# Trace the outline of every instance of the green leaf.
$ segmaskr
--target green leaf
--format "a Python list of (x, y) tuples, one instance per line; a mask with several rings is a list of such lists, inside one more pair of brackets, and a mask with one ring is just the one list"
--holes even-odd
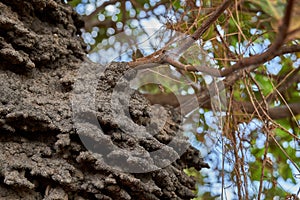
[(287, 163), (282, 162), (280, 163), (279, 164), (279, 173), (281, 177), (285, 180), (287, 180), (289, 178), (293, 179), (293, 175), (289, 166)]
[(286, 0), (251, 0), (251, 2), (257, 5), (266, 13), (270, 16), (278, 20), (280, 20), (283, 15), (285, 7)]
[(176, 0), (172, 2), (172, 6), (173, 5), (175, 9), (179, 9), (181, 7), (180, 2), (180, 0)]
[(76, 7), (80, 2), (81, 4), (81, 0), (71, 0), (73, 1), (70, 1), (67, 3), (73, 7)]
[(271, 80), (266, 76), (258, 74), (255, 75), (255, 80), (258, 82), (259, 86), (260, 87), (262, 91), (261, 91), (264, 96), (266, 96), (273, 91), (273, 86)]
[(251, 179), (254, 180), (260, 180), (261, 176), (261, 174), (262, 166), (260, 161), (255, 161), (255, 163), (251, 163), (250, 166)]
[(260, 149), (257, 148), (253, 148), (252, 150), (252, 154), (257, 158), (261, 158), (264, 153), (265, 149), (264, 148)]

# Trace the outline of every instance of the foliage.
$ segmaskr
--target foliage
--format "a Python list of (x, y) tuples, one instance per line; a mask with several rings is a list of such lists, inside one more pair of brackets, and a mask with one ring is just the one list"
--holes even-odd
[[(187, 169), (186, 173), (195, 177), (199, 183), (197, 199), (209, 199), (221, 195), (230, 199), (236, 198), (243, 199), (271, 199), (276, 196), (295, 199), (294, 194), (299, 193), (300, 133), (299, 125), (300, 121), (300, 40), (300, 2), (295, 0), (292, 9), (285, 12), (292, 1), (280, 0), (247, 0), (233, 2), (207, 29), (201, 36), (196, 46), (190, 46), (181, 56), (178, 60), (185, 66), (196, 66), (201, 64), (202, 60), (193, 53), (205, 50), (205, 56), (209, 57), (209, 62), (223, 72), (236, 65), (238, 69), (228, 74), (222, 75), (220, 80), (224, 81), (226, 89), (226, 109), (216, 110), (206, 104), (202, 104), (202, 110), (198, 121), (191, 126), (197, 126), (198, 131), (193, 133), (197, 141), (194, 145), (199, 147), (198, 143), (205, 143), (205, 137), (201, 134), (212, 131), (212, 127), (208, 124), (206, 115), (213, 110), (215, 114), (221, 111), (224, 115), (221, 131), (216, 131), (216, 145), (206, 158), (210, 163), (212, 170), (198, 172), (193, 169)], [(149, 21), (160, 22), (165, 27), (189, 35), (195, 34), (224, 1), (219, 0), (187, 1), (178, 0), (172, 1), (139, 0), (117, 1), (82, 1), (74, 0), (69, 3), (82, 15), (86, 25), (83, 35), (91, 53), (97, 52), (106, 45), (99, 45), (118, 33), (129, 30), (136, 31), (137, 36)], [(166, 95), (177, 90), (178, 95), (186, 95), (188, 90), (192, 88), (194, 93), (200, 97), (203, 92), (203, 88), (207, 88), (207, 77), (202, 73), (192, 70), (186, 70), (179, 69), (181, 65), (170, 67), (170, 62), (166, 69), (157, 70), (157, 79), (163, 82), (167, 87), (163, 89), (156, 85), (146, 85), (141, 88), (144, 93)], [(136, 46), (129, 46), (127, 59), (135, 61), (134, 52), (140, 47)], [(141, 49), (146, 57), (166, 45), (155, 46), (150, 50)], [(290, 12), (289, 28), (285, 30), (280, 29)], [(172, 84), (168, 81), (174, 79), (179, 75), (182, 80), (188, 79), (190, 84), (185, 84), (183, 80)], [(281, 34), (284, 38), (276, 50), (271, 51), (272, 45), (281, 38)], [(164, 77), (165, 70), (171, 70), (174, 76), (168, 79)], [(259, 62), (259, 55), (266, 55), (263, 60)], [(245, 67), (242, 61), (253, 62)], [(217, 185), (222, 185), (223, 190), (216, 190)]]

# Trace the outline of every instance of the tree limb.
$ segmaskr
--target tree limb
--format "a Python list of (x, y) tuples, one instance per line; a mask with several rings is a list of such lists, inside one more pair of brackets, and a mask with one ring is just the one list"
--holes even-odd
[[(177, 107), (181, 106), (177, 98), (180, 98), (181, 101), (186, 102), (190, 99), (194, 97), (196, 95), (176, 95), (172, 93), (161, 93), (159, 94), (143, 94), (151, 103), (152, 104), (169, 105), (173, 107)], [(283, 105), (276, 107), (272, 107), (268, 106), (268, 110), (267, 111), (270, 117), (271, 118), (275, 120), (275, 119), (279, 119), (291, 117), (295, 114), (295, 116), (300, 114), (300, 103), (291, 103), (287, 105)], [(233, 101), (234, 109), (236, 111), (242, 110), (248, 114), (251, 114), (255, 113), (255, 109), (251, 102), (245, 102)], [(211, 109), (212, 109), (211, 102), (209, 101), (201, 105), (202, 108)], [(262, 110), (258, 112), (262, 113)], [(195, 105), (192, 106), (195, 107)], [(292, 113), (290, 111), (291, 109)]]
[(280, 76), (278, 79), (281, 80), (276, 87), (276, 89), (270, 94), (265, 98), (269, 101), (273, 100), (275, 96), (277, 96), (278, 93), (282, 93), (288, 89), (291, 86), (295, 83), (299, 82), (300, 81), (300, 77), (299, 70), (300, 72), (300, 67), (294, 69), (288, 73), (288, 74), (281, 78)]
[[(300, 114), (300, 103), (291, 103), (287, 105), (280, 105), (282, 106), (268, 108), (267, 112), (268, 112), (269, 117), (273, 119), (278, 119), (292, 117), (294, 114), (295, 116)], [(254, 107), (250, 102), (237, 102), (237, 105), (239, 105), (241, 109), (245, 110), (248, 113), (253, 113), (255, 112)], [(259, 111), (262, 115), (263, 112), (259, 110)], [(291, 109), (292, 113), (290, 111)]]
[[(226, 1), (211, 15), (212, 16), (201, 25), (191, 37), (186, 40), (186, 42), (177, 49), (171, 51), (167, 51), (163, 50), (155, 54), (160, 59), (156, 58), (156, 64), (148, 65), (150, 60), (147, 59), (154, 56), (154, 54), (148, 56), (146, 60), (137, 60), (128, 64), (133, 67), (141, 66), (144, 68), (151, 67), (155, 67), (165, 63), (173, 65), (174, 67), (182, 70), (198, 72), (202, 72), (208, 75), (219, 77), (224, 77), (228, 76), (234, 72), (247, 68), (251, 66), (257, 66), (255, 67), (251, 67), (252, 70), (256, 68), (261, 64), (266, 62), (274, 58), (274, 57), (288, 53), (299, 52), (300, 50), (300, 45), (282, 46), (288, 34), (287, 30), (289, 26), (292, 10), (293, 0), (288, 2), (285, 14), (281, 24), (278, 28), (279, 32), (274, 43), (270, 46), (268, 50), (261, 54), (252, 56), (248, 58), (244, 58), (240, 60), (236, 63), (230, 67), (223, 70), (219, 70), (217, 69), (204, 66), (200, 66), (186, 65), (176, 60), (179, 54), (191, 46), (195, 41), (194, 39), (198, 38), (207, 30), (208, 26), (208, 22), (213, 23), (231, 3), (230, 1)], [(147, 67), (142, 66), (146, 64), (147, 64)]]
[(287, 36), (289, 26), (291, 17), (294, 0), (289, 0), (287, 6), (285, 10), (285, 14), (282, 20), (281, 24), (278, 28), (278, 33), (276, 39), (269, 48), (268, 50), (261, 54), (252, 56), (251, 57), (242, 59), (235, 64), (228, 68), (227, 68), (221, 72), (221, 76), (227, 76), (238, 70), (244, 69), (252, 65), (258, 65), (266, 62), (271, 59), (275, 57), (276, 55), (277, 50), (282, 46)]
[[(187, 49), (197, 40), (202, 36), (212, 23), (216, 21), (221, 14), (234, 2), (231, 0), (227, 0), (222, 3), (220, 7), (217, 8), (207, 20), (203, 22), (203, 23), (194, 33), (191, 37), (187, 38), (186, 42), (182, 44), (179, 48), (171, 51), (161, 50), (157, 55), (157, 52), (146, 57), (141, 59), (137, 59), (137, 60), (133, 62), (129, 62), (129, 66), (133, 68), (138, 66), (144, 68), (145, 63), (148, 67), (149, 61), (147, 61), (148, 59), (152, 57), (159, 56), (159, 59), (156, 57), (157, 63), (153, 65), (152, 63), (151, 67), (155, 67), (159, 65), (160, 64), (172, 62), (176, 65), (173, 67), (178, 67), (185, 70), (192, 71), (200, 71), (195, 68), (196, 67), (190, 66), (183, 66), (178, 62), (174, 61), (177, 59), (174, 59), (174, 55), (176, 56), (180, 54)], [(218, 73), (219, 75), (219, 72), (215, 71), (212, 73)], [(206, 71), (206, 68), (201, 68)], [(207, 71), (211, 71), (209, 68)], [(166, 49), (166, 46), (165, 48), (162, 49)], [(146, 60), (144, 59), (147, 58)]]
[(225, 0), (211, 15), (208, 19), (204, 21), (198, 29), (191, 35), (191, 39), (188, 40), (182, 45), (180, 47), (176, 52), (178, 54), (180, 54), (190, 47), (193, 43), (201, 37), (207, 30), (219, 17), (234, 1), (230, 0)]

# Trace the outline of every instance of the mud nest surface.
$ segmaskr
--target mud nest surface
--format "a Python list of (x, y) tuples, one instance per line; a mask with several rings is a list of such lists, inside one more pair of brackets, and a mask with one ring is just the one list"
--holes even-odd
[(198, 152), (187, 144), (186, 140), (180, 133), (181, 116), (169, 107), (165, 107), (163, 128), (158, 129), (159, 122), (150, 118), (155, 110), (142, 95), (128, 89), (126, 83), (136, 75), (135, 71), (129, 69), (126, 63), (113, 63), (104, 70), (98, 65), (85, 60), (85, 47), (81, 39), (79, 30), (83, 24), (72, 8), (60, 1), (42, 0), (20, 1), (0, 0), (0, 155), (0, 199), (189, 199), (195, 196), (195, 181), (183, 172), (183, 168), (194, 167), (198, 170), (207, 166), (199, 157)]

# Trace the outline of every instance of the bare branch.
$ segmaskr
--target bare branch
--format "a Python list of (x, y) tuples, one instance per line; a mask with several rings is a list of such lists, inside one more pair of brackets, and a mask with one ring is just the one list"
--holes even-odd
[[(133, 62), (129, 62), (129, 65), (134, 68), (138, 66), (144, 68), (151, 68), (156, 67), (162, 64), (167, 63), (172, 65), (176, 68), (187, 71), (196, 72), (202, 72), (208, 75), (214, 76), (217, 77), (228, 76), (235, 71), (240, 69), (241, 67), (246, 68), (246, 66), (243, 66), (241, 61), (240, 61), (234, 65), (230, 68), (226, 68), (231, 70), (227, 70), (222, 71), (217, 69), (204, 66), (200, 66), (186, 65), (180, 62), (173, 58), (173, 56), (167, 55), (163, 55), (165, 52), (162, 50), (157, 52), (156, 51), (155, 56), (159, 56), (161, 58), (156, 57), (156, 59), (151, 59), (154, 55), (154, 54), (148, 56), (144, 58), (138, 59), (137, 60)], [(290, 46), (283, 46), (270, 55), (269, 56), (266, 61), (268, 61), (274, 58), (274, 57), (290, 53), (300, 52), (300, 45), (292, 45)], [(253, 64), (250, 71), (254, 70), (258, 65), (262, 63), (255, 61), (256, 57), (260, 57), (264, 54), (259, 54), (261, 55), (256, 55), (249, 58), (245, 58), (245, 60), (249, 60), (250, 59)], [(236, 70), (232, 70), (232, 67), (236, 67), (237, 69)], [(254, 62), (259, 63), (257, 64)], [(230, 73), (228, 72), (231, 71)]]
[(258, 55), (250, 56), (252, 57), (242, 59), (235, 64), (228, 68), (227, 68), (221, 72), (222, 77), (223, 76), (227, 76), (238, 70), (244, 69), (250, 66), (262, 64), (275, 57), (277, 50), (283, 45), (285, 40), (287, 36), (287, 32), (289, 27), (292, 10), (294, 0), (289, 0), (285, 11), (285, 14), (280, 26), (278, 28), (278, 33), (276, 39), (266, 52), (263, 53)]
[(218, 18), (234, 1), (230, 0), (227, 0), (223, 2), (220, 7), (217, 8), (211, 16), (211, 17), (208, 18), (208, 20), (204, 21), (202, 25), (193, 33), (192, 37), (194, 40), (198, 40), (203, 34)]
[[(154, 54), (153, 54), (146, 57), (138, 59), (137, 60), (133, 62), (128, 62), (129, 66), (133, 68), (138, 66), (144, 69), (147, 68), (153, 68), (165, 63), (171, 64), (173, 66), (178, 69), (193, 72), (200, 72), (216, 77), (222, 77), (224, 72), (215, 68), (211, 68), (206, 66), (200, 66), (186, 65), (176, 60), (170, 56), (162, 55), (160, 57), (160, 58), (156, 57), (155, 59), (152, 59)], [(270, 57), (269, 60), (273, 59), (274, 57), (290, 53), (300, 52), (300, 45), (292, 45), (290, 46), (283, 46)], [(156, 52), (155, 56), (159, 56), (159, 55), (164, 53), (163, 51), (159, 51), (159, 54), (157, 52)], [(253, 67), (252, 67), (250, 71), (254, 70), (257, 66)]]
[(288, 73), (288, 74), (283, 77), (279, 77), (279, 80), (281, 80), (274, 91), (265, 98), (269, 101), (270, 101), (274, 99), (274, 96), (278, 95), (276, 94), (278, 93), (282, 93), (288, 89), (289, 87), (295, 83), (300, 81), (299, 70), (300, 72), (300, 67), (299, 67), (295, 69), (294, 69)]
[(125, 1), (121, 1), (121, 6), (120, 7), (121, 11), (123, 14), (122, 15), (122, 19), (121, 20), (123, 24), (123, 28), (126, 22), (127, 17), (126, 16), (126, 2)]
[[(143, 9), (143, 6), (135, 0), (130, 0), (130, 1), (135, 9)], [(125, 1), (123, 1), (124, 3), (125, 5)]]
[(200, 27), (191, 35), (191, 39), (186, 41), (183, 45), (180, 46), (178, 50), (176, 50), (176, 54), (180, 54), (190, 47), (193, 43), (201, 37), (207, 30), (219, 17), (234, 1), (230, 0), (225, 0), (211, 15), (208, 19), (204, 21)]
[(91, 19), (89, 22), (85, 23), (85, 30), (91, 30), (93, 26), (94, 27), (116, 27), (116, 22), (113, 21), (109, 19), (102, 21), (99, 20), (95, 18), (96, 19)]
[[(268, 108), (268, 115), (273, 119), (278, 119), (292, 117), (293, 115), (297, 115), (300, 114), (300, 103), (291, 103), (291, 104), (279, 106), (277, 107)], [(241, 108), (242, 108), (248, 113), (252, 113), (254, 112), (254, 108), (252, 104), (250, 103), (242, 102), (244, 103), (240, 102), (236, 104), (239, 104)], [(291, 109), (292, 113), (290, 112)], [(290, 107), (290, 110), (289, 109)]]
[[(162, 93), (160, 94), (143, 94), (151, 103), (152, 104), (169, 105), (175, 107), (181, 106), (177, 98), (181, 98), (179, 99), (184, 102), (188, 102), (189, 99), (193, 98), (194, 95), (176, 95), (172, 93)], [(270, 118), (274, 120), (279, 119), (292, 117), (294, 114), (295, 116), (300, 114), (300, 103), (289, 103), (291, 104), (274, 107), (270, 107), (269, 105), (267, 111)], [(232, 111), (237, 111), (241, 110), (248, 114), (252, 114), (255, 113), (255, 108), (252, 104), (251, 102), (245, 102), (233, 101), (233, 106), (234, 110)], [(200, 107), (210, 109), (212, 109), (210, 100), (205, 102), (205, 103), (202, 102)], [(259, 114), (263, 114), (263, 111), (258, 110)], [(195, 105), (193, 105), (194, 109)]]
[[(228, 76), (224, 82), (226, 87), (233, 85), (236, 81), (241, 78), (242, 72), (232, 73), (238, 70), (245, 69), (249, 72), (255, 69), (260, 64), (264, 63), (269, 60), (276, 56), (288, 53), (296, 52), (300, 50), (300, 45), (282, 46), (286, 38), (290, 19), (290, 14), (293, 2), (293, 0), (290, 0), (287, 5), (285, 15), (279, 28), (279, 33), (275, 41), (266, 52), (262, 53), (263, 54), (253, 56), (249, 58), (245, 58), (239, 61), (233, 66), (222, 71), (205, 67), (197, 67), (190, 65), (185, 65), (172, 58), (171, 54), (167, 55), (165, 50), (158, 51), (154, 56), (154, 54), (137, 61), (131, 65), (133, 67), (141, 65), (145, 67), (153, 67), (166, 63), (171, 64), (176, 67), (182, 70), (203, 72), (210, 75), (215, 76)], [(288, 107), (279, 107), (268, 109), (271, 118), (277, 119), (278, 118), (289, 117), (292, 115)], [(210, 101), (209, 92), (206, 88), (205, 90), (199, 92), (198, 101), (200, 102), (200, 106), (208, 105)], [(296, 115), (300, 113), (298, 105), (291, 104), (291, 108), (292, 112)], [(188, 101), (183, 105), (192, 109), (195, 108), (195, 105), (188, 105), (192, 102)], [(253, 105), (249, 106), (248, 104), (247, 111), (249, 112), (253, 112)], [(151, 62), (154, 61), (151, 66), (147, 60)], [(223, 5), (227, 5), (227, 0)], [(281, 110), (280, 114), (276, 113)], [(199, 30), (198, 33), (202, 33)], [(191, 44), (194, 42), (193, 40)]]
[[(192, 45), (195, 41), (199, 39), (203, 34), (218, 18), (233, 2), (232, 0), (227, 0), (222, 3), (220, 7), (217, 8), (207, 20), (203, 22), (203, 23), (195, 32), (192, 36), (187, 39), (185, 43), (184, 43), (177, 49), (170, 51), (161, 50), (159, 55), (160, 59), (155, 59), (160, 61), (156, 62), (161, 64), (165, 63), (174, 62), (172, 63), (176, 65), (173, 67), (178, 67), (184, 70), (191, 71), (199, 71), (199, 69), (201, 69), (208, 73), (212, 71), (211, 69), (207, 69), (202, 67), (184, 66), (180, 63), (176, 61), (173, 57), (180, 54)], [(137, 59), (135, 62), (131, 62), (130, 61), (129, 66), (133, 68), (137, 66), (138, 66), (145, 68), (141, 65), (145, 65), (149, 66), (149, 61), (148, 61), (144, 59), (140, 60), (141, 59)], [(150, 58), (155, 56), (158, 55), (157, 52), (155, 53), (150, 55), (146, 58)], [(215, 71), (211, 73), (215, 75), (219, 74), (219, 73), (216, 69)], [(154, 67), (158, 65), (150, 65)]]
[(220, 76), (220, 71), (217, 69), (204, 66), (198, 66), (194, 67), (193, 65), (185, 65), (169, 56), (165, 56), (163, 59), (163, 61), (169, 64), (170, 64), (176, 68), (179, 69), (187, 71), (202, 72), (208, 75), (214, 76), (216, 77)]
[[(290, 0), (287, 5), (285, 15), (280, 26), (279, 27), (279, 32), (275, 41), (274, 42), (267, 51), (261, 54), (252, 56), (251, 57), (242, 59), (235, 64), (230, 67), (223, 70), (224, 71), (218, 71), (217, 73), (216, 69), (208, 69), (205, 67), (196, 67), (192, 66), (180, 65), (178, 63), (174, 62), (172, 62), (176, 65), (173, 67), (178, 67), (182, 69), (183, 68), (190, 71), (197, 71), (206, 73), (209, 75), (222, 77), (223, 76), (227, 76), (238, 70), (244, 69), (250, 66), (258, 66), (258, 65), (266, 62), (279, 55), (281, 55), (287, 53), (295, 52), (300, 50), (300, 45), (287, 46), (280, 49), (280, 48), (283, 44), (288, 34), (287, 32), (289, 25), (291, 16), (291, 12), (293, 5), (294, 0)], [(168, 62), (170, 62), (170, 58), (165, 58), (164, 60)], [(200, 27), (197, 31), (201, 28), (202, 27)], [(193, 41), (189, 42), (193, 43)]]
[(283, 55), (289, 53), (291, 53), (300, 52), (300, 45), (293, 45), (289, 46), (282, 46), (275, 54), (275, 56), (278, 56)]

